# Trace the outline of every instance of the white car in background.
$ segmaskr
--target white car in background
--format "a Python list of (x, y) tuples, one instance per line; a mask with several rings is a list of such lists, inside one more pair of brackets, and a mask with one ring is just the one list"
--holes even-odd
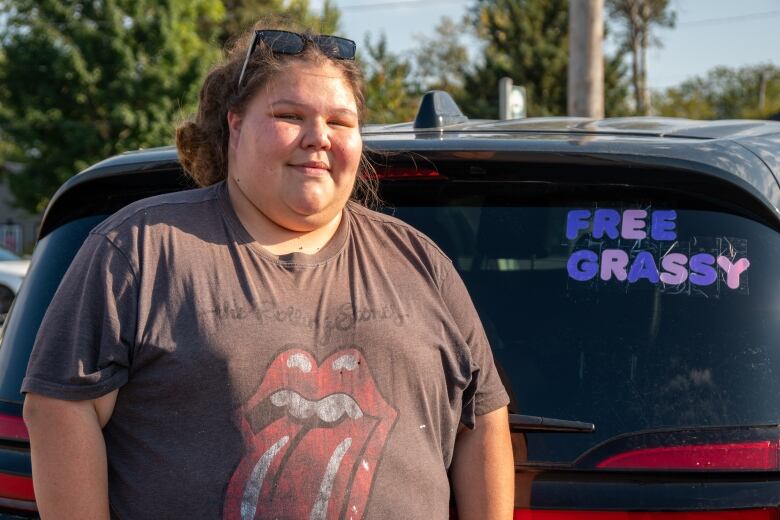
[(0, 248), (0, 325), (4, 322), (7, 313), (20, 287), (22, 281), (27, 272), (30, 264), (30, 260), (25, 260), (14, 253), (3, 248)]

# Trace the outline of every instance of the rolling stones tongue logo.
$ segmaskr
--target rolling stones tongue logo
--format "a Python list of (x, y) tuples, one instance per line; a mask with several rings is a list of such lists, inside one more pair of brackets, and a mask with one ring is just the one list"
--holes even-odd
[[(245, 438), (247, 452), (230, 478), (224, 506), (224, 519), (231, 520), (280, 519), (332, 519), (357, 520), (363, 517), (377, 465), (397, 413), (379, 394), (365, 360), (357, 349), (345, 349), (332, 354), (320, 364), (306, 350), (292, 349), (278, 355), (271, 364), (258, 390), (239, 411), (240, 426)], [(249, 419), (253, 416), (261, 418), (254, 423)]]

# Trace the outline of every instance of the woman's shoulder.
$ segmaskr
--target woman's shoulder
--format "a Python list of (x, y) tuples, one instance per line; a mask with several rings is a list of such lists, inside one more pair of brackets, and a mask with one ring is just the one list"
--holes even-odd
[(94, 228), (93, 232), (105, 235), (113, 235), (120, 234), (125, 231), (142, 227), (147, 228), (151, 226), (165, 227), (176, 226), (183, 222), (199, 220), (197, 214), (213, 215), (217, 213), (215, 206), (219, 203), (221, 184), (217, 184), (212, 186), (163, 194), (141, 199), (126, 206), (110, 216)]
[(360, 226), (369, 227), (384, 233), (405, 235), (411, 240), (420, 241), (430, 246), (443, 255), (445, 255), (432, 239), (416, 228), (404, 221), (396, 217), (377, 211), (373, 210), (354, 202), (348, 202), (347, 208), (353, 216), (356, 224)]
[(354, 202), (350, 202), (347, 206), (354, 224), (354, 233), (361, 236), (370, 247), (382, 248), (385, 252), (390, 247), (400, 252), (409, 259), (413, 257), (424, 262), (437, 270), (451, 266), (451, 260), (435, 242), (424, 233), (411, 225), (396, 217), (367, 208)]

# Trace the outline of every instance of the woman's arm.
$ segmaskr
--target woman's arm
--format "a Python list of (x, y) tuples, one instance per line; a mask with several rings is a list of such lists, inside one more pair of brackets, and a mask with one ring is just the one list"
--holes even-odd
[(39, 511), (43, 519), (109, 520), (106, 452), (102, 429), (111, 417), (118, 391), (113, 391), (97, 399), (78, 401), (66, 401), (28, 393), (24, 405), (24, 417), (30, 436), (34, 488)]
[(476, 417), (475, 429), (471, 430), (465, 427), (457, 434), (451, 472), (459, 520), (485, 519), (490, 520), (510, 520), (513, 514), (514, 494), (514, 465), (509, 428), (507, 407)]

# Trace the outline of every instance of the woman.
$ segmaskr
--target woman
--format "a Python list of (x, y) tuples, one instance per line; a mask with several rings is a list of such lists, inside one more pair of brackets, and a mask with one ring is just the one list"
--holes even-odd
[(511, 518), (513, 471), (506, 412), (507, 399), (476, 313), (452, 264), (429, 239), (407, 225), (348, 200), (354, 192), (370, 193), (358, 171), (363, 150), (359, 131), (364, 107), (353, 42), (333, 37), (261, 29), (242, 40), (204, 82), (197, 117), (176, 131), (181, 163), (202, 189), (145, 199), (122, 210), (94, 229), (63, 281), (42, 325), (24, 384), (26, 421), (30, 430), (35, 488), (43, 518), (448, 518), (450, 473), (461, 518)]

